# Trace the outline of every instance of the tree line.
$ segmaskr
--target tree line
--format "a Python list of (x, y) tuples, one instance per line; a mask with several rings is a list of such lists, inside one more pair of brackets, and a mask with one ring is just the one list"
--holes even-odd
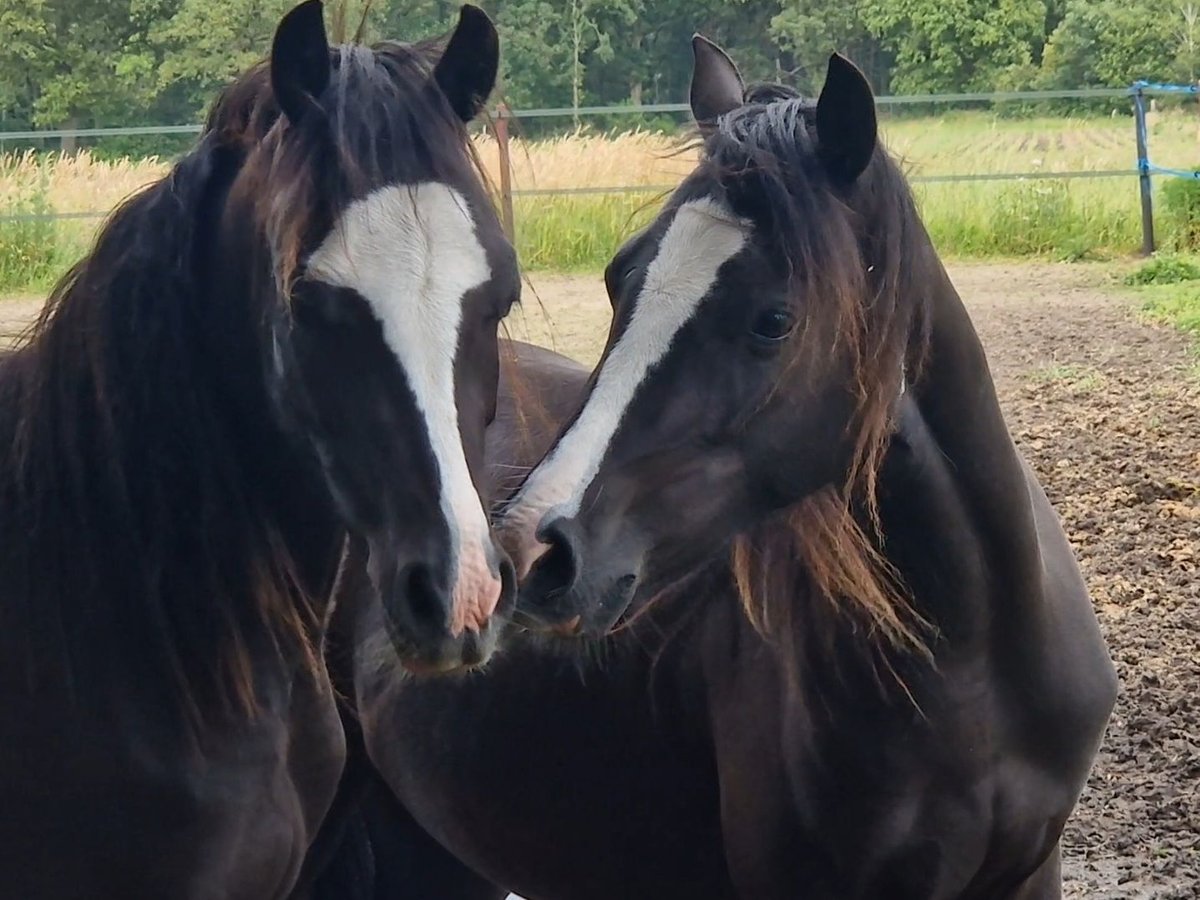
[[(880, 94), (1124, 86), (1139, 78), (1194, 82), (1200, 72), (1200, 3), (1187, 0), (480, 0), (499, 25), (503, 42), (502, 95), (515, 108), (678, 102), (685, 98), (691, 63), (689, 36), (699, 30), (727, 47), (749, 78), (780, 80), (811, 92), (820, 83), (829, 51), (839, 49), (861, 65)], [(219, 87), (265, 52), (278, 19), (295, 0), (0, 0), (0, 128), (196, 123)], [(334, 26), (352, 34), (366, 11), (366, 35), (410, 40), (444, 33), (455, 20), (459, 0), (326, 0)]]

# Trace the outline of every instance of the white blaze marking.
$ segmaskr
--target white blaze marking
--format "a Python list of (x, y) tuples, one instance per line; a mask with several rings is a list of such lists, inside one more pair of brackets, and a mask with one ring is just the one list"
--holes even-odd
[(454, 386), (454, 366), (465, 295), (492, 277), (485, 250), (478, 239), (467, 201), (446, 184), (428, 182), (414, 185), (392, 185), (378, 190), (346, 207), (334, 229), (307, 261), (307, 275), (333, 286), (353, 289), (365, 299), (382, 325), (384, 338), (404, 370), (427, 428), (440, 480), (440, 504), (451, 534), (451, 564), (455, 579), (450, 627), (456, 635), (465, 627), (483, 627), (499, 599), (500, 582), (493, 570), (490, 531), (482, 502), (471, 479), (462, 444)]
[(503, 528), (519, 575), (524, 576), (545, 547), (533, 535), (549, 511), (567, 517), (577, 514), (584, 495), (591, 484), (626, 411), (647, 374), (665, 357), (675, 336), (693, 316), (715, 284), (721, 266), (739, 252), (746, 243), (749, 225), (710, 197), (683, 203), (669, 226), (648, 269), (627, 328), (603, 362), (594, 388), (577, 420), (527, 480), (504, 517)]

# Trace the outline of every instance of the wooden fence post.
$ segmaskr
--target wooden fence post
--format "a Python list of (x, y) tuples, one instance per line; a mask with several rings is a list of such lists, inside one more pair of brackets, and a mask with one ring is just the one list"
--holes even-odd
[(497, 109), (493, 125), (493, 133), (497, 143), (499, 162), (500, 213), (503, 229), (510, 242), (515, 242), (515, 225), (513, 203), (509, 135), (509, 123), (511, 118), (508, 107), (502, 103)]
[(1142, 221), (1142, 253), (1147, 257), (1155, 252), (1152, 187), (1147, 145), (1145, 101), (1144, 91), (1141, 85), (1134, 85), (1133, 92), (1136, 137)]

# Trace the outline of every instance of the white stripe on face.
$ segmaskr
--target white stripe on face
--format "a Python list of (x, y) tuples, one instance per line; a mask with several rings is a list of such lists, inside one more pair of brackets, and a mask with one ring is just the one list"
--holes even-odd
[(392, 185), (378, 190), (346, 207), (333, 230), (307, 261), (307, 276), (337, 287), (353, 289), (367, 301), (382, 326), (384, 338), (403, 369), (427, 427), (440, 482), (440, 504), (451, 534), (451, 564), (455, 579), (450, 629), (456, 635), (464, 628), (482, 628), (498, 603), (501, 587), (495, 568), (486, 513), (470, 475), (462, 444), (454, 386), (454, 368), (465, 295), (491, 278), (486, 252), (478, 238), (468, 204), (458, 192), (445, 184), (428, 182), (415, 185)]
[(684, 203), (675, 214), (647, 271), (630, 320), (620, 338), (603, 361), (594, 388), (576, 421), (529, 477), (507, 511), (502, 524), (505, 540), (521, 578), (546, 548), (536, 540), (535, 531), (548, 512), (567, 517), (575, 515), (636, 392), (650, 371), (665, 358), (674, 338), (695, 313), (716, 282), (720, 267), (742, 249), (748, 238), (748, 223), (740, 220), (725, 206), (708, 197)]

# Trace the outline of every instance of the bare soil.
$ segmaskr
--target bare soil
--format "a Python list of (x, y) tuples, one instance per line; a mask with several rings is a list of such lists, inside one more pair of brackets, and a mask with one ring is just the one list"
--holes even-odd
[[(1092, 776), (1064, 837), (1064, 878), (1067, 897), (1095, 900), (1169, 900), (1200, 897), (1200, 367), (1182, 335), (1139, 320), (1133, 301), (1114, 284), (1110, 268), (1075, 265), (992, 264), (951, 266), (951, 272), (983, 338), (1011, 430), (1048, 490), (1079, 556), (1121, 680), (1120, 698)], [(603, 346), (609, 311), (600, 276), (536, 276), (508, 330), (515, 337), (537, 340), (591, 364)], [(30, 301), (0, 302), (0, 345), (37, 310)]]

